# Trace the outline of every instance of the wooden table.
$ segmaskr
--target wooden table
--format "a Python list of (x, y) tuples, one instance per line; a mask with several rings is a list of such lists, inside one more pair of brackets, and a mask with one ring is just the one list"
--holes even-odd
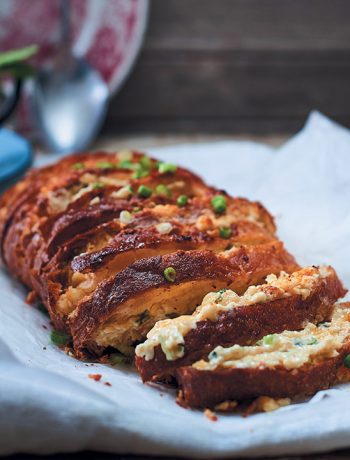
[(350, 127), (350, 84), (350, 29), (349, 25), (350, 1), (343, 0), (152, 0), (147, 31), (143, 47), (133, 70), (121, 90), (111, 100), (105, 130), (113, 134), (117, 130), (135, 133), (143, 131), (172, 132), (187, 132), (238, 133), (293, 132), (301, 126), (310, 110), (317, 109)]
[[(24, 454), (18, 455), (14, 455), (10, 457), (4, 457), (3, 460), (181, 460), (177, 457), (164, 457), (123, 455), (113, 454), (107, 454), (99, 452), (81, 452), (74, 454), (64, 454), (37, 456)], [(346, 460), (350, 459), (350, 449), (312, 455), (274, 457), (277, 460)], [(260, 460), (267, 457), (264, 457), (259, 458), (255, 458), (255, 460)]]
[[(79, 452), (81, 453), (67, 454), (66, 455), (60, 454), (49, 456), (37, 456), (22, 454), (4, 458), (4, 460), (78, 460), (150, 460), (154, 459), (165, 460), (187, 460), (183, 458), (171, 457), (139, 456), (134, 456), (111, 454), (95, 452)], [(327, 453), (302, 456), (291, 456), (275, 457), (275, 460), (346, 460), (350, 459), (350, 449)], [(251, 460), (262, 460), (258, 458), (251, 458)]]
[[(103, 137), (96, 142), (92, 149), (95, 150), (104, 149), (112, 151), (119, 149), (130, 148), (147, 150), (148, 148), (169, 145), (184, 143), (192, 143), (209, 142), (223, 140), (250, 140), (265, 143), (277, 147), (284, 143), (290, 136), (284, 135), (260, 135), (256, 136), (238, 135), (206, 135), (202, 134), (180, 135), (169, 135), (164, 134), (160, 135), (136, 135), (128, 136), (124, 135)], [(93, 452), (80, 452), (80, 453), (61, 455), (43, 456), (38, 457), (26, 454), (15, 455), (7, 458), (9, 460), (43, 460), (47, 459), (54, 460), (136, 460), (149, 460), (156, 457), (122, 455)], [(301, 456), (287, 456), (279, 457), (279, 460), (342, 460), (350, 459), (350, 449), (329, 453)], [(179, 458), (171, 457), (157, 457), (166, 460), (180, 460)]]

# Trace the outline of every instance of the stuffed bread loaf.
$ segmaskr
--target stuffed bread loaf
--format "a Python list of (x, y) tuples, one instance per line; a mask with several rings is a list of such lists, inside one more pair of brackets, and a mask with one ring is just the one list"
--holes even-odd
[(301, 269), (277, 237), (273, 218), (261, 204), (241, 198), (233, 198), (223, 191), (209, 186), (193, 173), (168, 163), (160, 162), (139, 152), (124, 151), (113, 154), (103, 152), (72, 155), (53, 165), (32, 171), (0, 198), (0, 245), (1, 257), (8, 270), (31, 290), (31, 297), (40, 300), (47, 309), (55, 328), (70, 334), (74, 353), (78, 358), (97, 357), (114, 350), (132, 354), (136, 344), (136, 365), (144, 381), (175, 377), (180, 387), (179, 400), (188, 407), (213, 407), (228, 400), (243, 400), (261, 396), (290, 397), (300, 394), (310, 394), (349, 376), (346, 368), (350, 366), (350, 304), (333, 305), (346, 292), (332, 267), (309, 267)]
[(181, 314), (190, 314), (207, 292), (224, 288), (231, 288), (242, 294), (249, 285), (263, 282), (267, 275), (284, 271), (289, 273), (297, 269), (298, 265), (276, 237), (274, 220), (261, 204), (242, 199), (229, 197), (225, 192), (206, 185), (200, 178), (188, 171), (168, 163), (163, 163), (137, 152), (124, 151), (116, 154), (103, 153), (72, 155), (51, 166), (31, 171), (25, 178), (2, 196), (0, 203), (0, 245), (3, 262), (11, 273), (24, 283), (47, 308), (55, 328), (70, 333), (77, 356), (100, 355), (112, 347), (124, 351), (143, 340), (156, 321)]

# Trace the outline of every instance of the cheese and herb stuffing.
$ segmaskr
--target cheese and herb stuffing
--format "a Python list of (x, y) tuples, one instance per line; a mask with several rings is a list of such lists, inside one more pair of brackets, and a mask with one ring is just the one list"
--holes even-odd
[(280, 334), (272, 334), (265, 337), (252, 346), (243, 346), (235, 345), (229, 348), (217, 347), (209, 354), (208, 361), (201, 360), (193, 364), (193, 367), (199, 370), (214, 370), (226, 368), (255, 368), (260, 369), (282, 367), (286, 369), (295, 369), (307, 364), (315, 364), (325, 359), (336, 357), (344, 344), (350, 340), (350, 309), (348, 304), (346, 309), (340, 305), (335, 310), (331, 322), (322, 323), (317, 326), (310, 322), (302, 331), (285, 331)]
[(276, 300), (295, 295), (300, 296), (304, 300), (310, 296), (319, 284), (320, 280), (325, 279), (334, 272), (330, 267), (322, 266), (320, 267), (308, 267), (289, 275), (283, 271), (278, 277), (272, 274), (266, 278), (266, 284), (250, 286), (242, 296), (231, 290), (222, 289), (218, 292), (211, 292), (205, 296), (201, 305), (196, 309), (192, 315), (185, 315), (172, 319), (168, 319), (157, 322), (147, 335), (147, 340), (136, 347), (136, 355), (148, 361), (154, 358), (154, 350), (159, 344), (168, 361), (181, 358), (184, 354), (185, 337), (189, 331), (196, 328), (198, 322), (206, 320), (217, 321), (219, 313), (246, 306)]
[[(110, 197), (116, 199), (128, 199), (133, 193), (130, 183), (130, 179), (139, 179), (149, 176), (152, 170), (156, 170), (158, 166), (157, 162), (145, 155), (139, 158), (130, 151), (123, 151), (118, 153), (113, 161), (98, 161), (94, 163), (89, 163), (77, 162), (72, 165), (72, 170), (82, 174), (77, 178), (77, 182), (69, 191), (65, 188), (55, 190), (47, 192), (48, 206), (48, 210), (51, 215), (63, 212), (67, 209), (69, 205), (91, 191), (105, 186), (118, 187), (119, 190), (110, 192)], [(140, 185), (138, 193), (140, 197), (148, 198), (152, 195), (152, 190), (148, 186)], [(176, 166), (165, 163), (159, 164), (159, 171), (162, 170), (162, 174), (169, 172), (173, 173), (176, 172)], [(170, 190), (164, 185), (161, 186), (169, 193), (165, 195), (171, 197)], [(95, 170), (89, 173), (88, 169)], [(96, 172), (96, 169), (101, 170), (101, 172)], [(126, 171), (121, 173), (120, 169)], [(108, 177), (105, 173), (109, 173)]]

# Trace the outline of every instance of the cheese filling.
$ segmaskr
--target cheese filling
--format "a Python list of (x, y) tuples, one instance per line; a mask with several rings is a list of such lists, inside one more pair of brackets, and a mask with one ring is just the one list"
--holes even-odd
[(243, 346), (235, 345), (229, 348), (217, 347), (209, 354), (208, 361), (201, 360), (193, 364), (193, 367), (199, 370), (212, 370), (228, 368), (256, 368), (261, 369), (281, 366), (287, 369), (293, 369), (298, 368), (308, 363), (312, 364), (338, 355), (341, 347), (350, 337), (350, 308), (345, 308), (339, 305), (335, 310), (332, 321), (327, 323), (322, 323), (317, 326), (310, 322), (302, 331), (285, 331), (280, 334), (267, 335), (253, 346)]
[(308, 267), (289, 275), (283, 271), (278, 277), (272, 274), (266, 278), (266, 284), (255, 286), (250, 286), (242, 296), (240, 296), (232, 290), (222, 290), (218, 292), (212, 292), (206, 295), (203, 300), (201, 305), (196, 309), (192, 315), (185, 315), (172, 319), (160, 321), (151, 329), (147, 335), (147, 340), (136, 347), (136, 355), (144, 358), (148, 361), (154, 358), (154, 349), (160, 345), (168, 360), (174, 360), (180, 358), (184, 355), (184, 347), (185, 337), (191, 329), (196, 328), (197, 322), (207, 320), (216, 321), (220, 313), (222, 312), (249, 305), (266, 302), (294, 295), (301, 295), (304, 300), (310, 296), (318, 284), (320, 279), (325, 278), (331, 274), (331, 269), (328, 267)]
[[(97, 187), (110, 186), (119, 187), (123, 190), (129, 187), (129, 183), (126, 179), (117, 177), (98, 176), (97, 174), (85, 173), (80, 178), (80, 182), (69, 190), (63, 188), (47, 192), (48, 208), (48, 212), (52, 215), (63, 212), (67, 209), (70, 204), (78, 200), (84, 195), (93, 191)], [(114, 194), (120, 192), (111, 192), (112, 199), (116, 197)], [(124, 196), (118, 196), (118, 198), (124, 198)]]

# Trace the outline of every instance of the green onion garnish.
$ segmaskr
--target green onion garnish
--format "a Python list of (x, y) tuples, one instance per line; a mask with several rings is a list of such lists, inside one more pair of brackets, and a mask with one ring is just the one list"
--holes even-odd
[(129, 357), (119, 353), (112, 353), (109, 357), (109, 361), (111, 365), (123, 365), (128, 364), (132, 361), (131, 360)]
[(114, 163), (106, 161), (102, 161), (97, 163), (96, 162), (96, 167), (103, 169), (113, 169), (117, 168), (117, 165)]
[(72, 339), (71, 336), (64, 332), (59, 331), (55, 330), (52, 330), (51, 333), (51, 339), (52, 343), (58, 346), (63, 346), (68, 344), (71, 340)]
[(231, 228), (229, 227), (221, 227), (219, 230), (220, 237), (224, 239), (228, 239), (231, 236), (232, 232)]
[(72, 168), (75, 170), (80, 170), (85, 168), (85, 164), (81, 162), (78, 162), (74, 164), (73, 163)]
[(176, 278), (176, 270), (172, 267), (167, 267), (164, 271), (163, 273), (166, 280), (170, 282), (174, 282)]
[(37, 306), (38, 310), (45, 315), (49, 317), (49, 313), (47, 309), (43, 303), (41, 301)]
[(103, 184), (99, 182), (96, 182), (92, 184), (93, 189), (100, 189), (104, 187), (104, 184)]
[(151, 158), (145, 155), (140, 159), (140, 164), (143, 169), (150, 169), (152, 165)]
[(213, 208), (216, 213), (220, 213), (220, 214), (225, 212), (227, 207), (227, 204), (225, 196), (221, 195), (216, 195), (216, 196), (212, 198), (211, 203)]
[(180, 195), (177, 199), (177, 204), (179, 207), (183, 207), (187, 205), (188, 201), (188, 199), (187, 195)]
[(262, 340), (262, 344), (264, 345), (268, 345), (268, 346), (272, 345), (276, 342), (277, 338), (276, 334), (270, 334), (265, 336), (264, 336)]
[(160, 163), (158, 167), (158, 169), (159, 173), (164, 174), (171, 173), (175, 173), (177, 169), (177, 166), (171, 163)]
[(152, 194), (152, 189), (144, 185), (140, 185), (137, 191), (137, 194), (141, 197), (145, 198), (149, 198)]
[(345, 357), (343, 362), (344, 362), (345, 367), (350, 368), (350, 354), (347, 354)]
[(135, 169), (138, 165), (134, 163), (129, 160), (122, 160), (118, 163), (118, 167), (121, 169)]
[(172, 193), (170, 189), (166, 185), (162, 184), (158, 184), (160, 185), (157, 185), (156, 190), (157, 195), (167, 197), (171, 197)]
[(139, 179), (145, 177), (147, 177), (149, 174), (149, 170), (144, 169), (142, 168), (138, 168), (140, 169), (136, 169), (134, 173), (132, 174), (132, 178), (135, 179)]

